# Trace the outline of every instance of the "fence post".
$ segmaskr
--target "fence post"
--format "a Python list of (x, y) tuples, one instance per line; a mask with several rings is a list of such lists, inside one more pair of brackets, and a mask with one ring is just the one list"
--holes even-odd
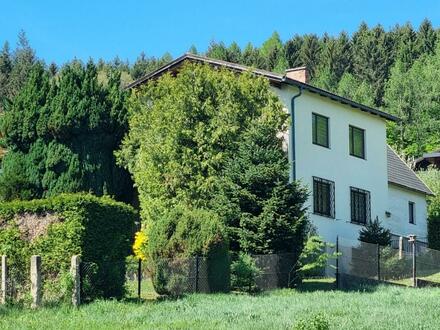
[(81, 278), (80, 273), (81, 261), (80, 256), (76, 255), (73, 255), (71, 259), (71, 266), (70, 271), (72, 278), (73, 282), (72, 299), (72, 304), (76, 307), (80, 305), (81, 301), (81, 284), (80, 286)]
[(8, 274), (7, 259), (6, 255), (2, 255), (1, 258), (1, 291), (0, 304), (5, 304), (7, 303), (9, 287), (8, 289)]
[(380, 264), (380, 246), (381, 245), (377, 244), (377, 277), (379, 282), (381, 280), (381, 276), (380, 271), (381, 273)]
[(339, 289), (340, 285), (339, 280), (340, 282), (339, 275), (339, 238), (340, 237), (336, 236), (336, 268), (335, 272), (336, 282), (336, 288)]
[(140, 303), (141, 299), (141, 292), (142, 274), (142, 261), (139, 257), (138, 262), (138, 272), (137, 276), (138, 280), (138, 291), (137, 289), (138, 296), (138, 300)]
[(412, 271), (413, 283), (413, 287), (417, 287), (417, 279), (416, 260), (416, 236), (414, 235), (409, 235), (409, 241), (412, 245)]
[(199, 289), (198, 291), (199, 283), (199, 258), (200, 257), (196, 256), (196, 268), (195, 285), (195, 292), (198, 293)]
[(402, 236), (400, 236), (399, 239), (399, 260), (402, 260), (403, 258), (403, 249), (404, 241)]
[(31, 267), (30, 271), (31, 279), (31, 292), (32, 302), (31, 306), (32, 308), (36, 308), (40, 306), (41, 304), (41, 298), (42, 294), (41, 289), (41, 257), (37, 255), (33, 255), (32, 257), (31, 255)]

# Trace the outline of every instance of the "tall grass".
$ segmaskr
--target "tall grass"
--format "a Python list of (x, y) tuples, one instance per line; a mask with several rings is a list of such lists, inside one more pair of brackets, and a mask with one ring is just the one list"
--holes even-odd
[(249, 295), (227, 294), (210, 295), (196, 294), (174, 301), (156, 301), (139, 304), (130, 302), (100, 301), (75, 309), (68, 306), (45, 308), (35, 311), (9, 307), (0, 309), (0, 329), (167, 329), (183, 328), (188, 329), (292, 329), (299, 324), (304, 325), (310, 320), (311, 326), (316, 319), (323, 320), (333, 329), (440, 329), (440, 289), (417, 289), (386, 286), (380, 286), (362, 292), (324, 291), (279, 290), (254, 296)]

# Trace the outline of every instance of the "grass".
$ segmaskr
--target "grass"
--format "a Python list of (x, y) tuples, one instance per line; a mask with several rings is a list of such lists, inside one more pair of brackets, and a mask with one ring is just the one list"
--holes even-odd
[(299, 324), (309, 324), (318, 318), (334, 329), (438, 329), (440, 325), (440, 288), (417, 289), (389, 286), (379, 286), (363, 291), (332, 291), (332, 284), (327, 281), (309, 281), (297, 290), (284, 289), (258, 295), (232, 294), (193, 294), (177, 300), (149, 301), (140, 304), (131, 302), (107, 301), (98, 301), (81, 307), (77, 309), (67, 306), (40, 309), (35, 311), (13, 307), (0, 307), (0, 329), (178, 329), (291, 329)]

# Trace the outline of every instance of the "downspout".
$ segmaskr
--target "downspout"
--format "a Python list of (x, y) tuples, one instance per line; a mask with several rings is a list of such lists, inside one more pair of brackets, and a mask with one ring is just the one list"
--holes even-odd
[(296, 159), (295, 150), (295, 99), (302, 95), (302, 92), (303, 88), (299, 86), (299, 90), (298, 94), (294, 95), (291, 100), (291, 104), (290, 119), (291, 119), (289, 136), (288, 150), (289, 170), (289, 182), (292, 183), (296, 180), (296, 167), (295, 163)]

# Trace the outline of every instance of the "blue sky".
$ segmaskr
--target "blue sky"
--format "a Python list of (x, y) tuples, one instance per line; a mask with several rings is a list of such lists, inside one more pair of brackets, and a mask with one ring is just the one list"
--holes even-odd
[(26, 32), (33, 48), (37, 50), (37, 55), (49, 62), (62, 63), (76, 57), (87, 61), (88, 57), (110, 59), (118, 56), (133, 62), (142, 50), (149, 56), (159, 56), (168, 51), (175, 57), (187, 51), (193, 43), (199, 51), (205, 51), (211, 40), (222, 41), (228, 44), (235, 40), (242, 47), (249, 41), (258, 46), (276, 30), (280, 33), (282, 39), (286, 40), (295, 34), (328, 32), (333, 35), (343, 30), (351, 33), (356, 30), (362, 20), (370, 25), (381, 24), (387, 28), (410, 21), (416, 28), (424, 18), (429, 18), (435, 27), (440, 26), (440, 0), (411, 0), (393, 1), (381, 0), (342, 0), (338, 1), (320, 0), (306, 1), (248, 0), (198, 1), (110, 0), (72, 0), (68, 1), (56, 0), (0, 0), (0, 44), (8, 40), (13, 47), (17, 40), (17, 34), (22, 28)]

